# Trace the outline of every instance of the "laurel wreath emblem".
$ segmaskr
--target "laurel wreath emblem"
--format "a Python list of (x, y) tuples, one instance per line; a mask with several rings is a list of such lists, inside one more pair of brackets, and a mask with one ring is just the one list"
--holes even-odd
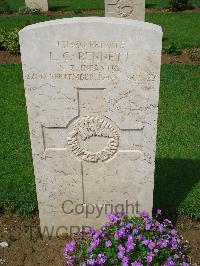
[[(105, 161), (111, 158), (117, 151), (119, 144), (119, 135), (117, 131), (109, 122), (102, 118), (90, 116), (86, 116), (88, 117), (83, 117), (76, 120), (73, 124), (73, 131), (69, 135), (68, 140), (68, 144), (72, 152), (81, 159), (88, 162), (92, 162)], [(108, 138), (108, 143), (103, 149), (96, 152), (89, 151), (82, 147), (79, 140), (85, 141), (93, 137), (101, 137)]]

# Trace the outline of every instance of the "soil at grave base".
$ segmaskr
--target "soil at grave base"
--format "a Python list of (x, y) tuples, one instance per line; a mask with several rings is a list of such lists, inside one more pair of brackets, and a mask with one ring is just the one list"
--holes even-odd
[(15, 55), (10, 53), (6, 51), (0, 51), (0, 64), (17, 64), (21, 63), (21, 56), (19, 55)]
[[(9, 243), (9, 247), (3, 248), (0, 247), (0, 265), (11, 266), (33, 266), (37, 265), (46, 266), (64, 266), (65, 264), (63, 258), (63, 248), (65, 243), (68, 239), (67, 237), (57, 238), (50, 239), (42, 237), (39, 232), (39, 219), (37, 214), (31, 218), (23, 218), (15, 214), (8, 212), (0, 215), (0, 241), (6, 241)], [(200, 221), (194, 220), (184, 217), (179, 217), (177, 221), (177, 225), (176, 227), (179, 233), (183, 235), (184, 239), (189, 241), (191, 246), (191, 250), (189, 255), (192, 259), (191, 261), (191, 265), (200, 265)]]
[(185, 49), (184, 49), (180, 55), (165, 54), (164, 52), (162, 55), (162, 64), (191, 64), (196, 65), (200, 64), (200, 48), (196, 48), (193, 53), (189, 52), (189, 50)]
[[(162, 54), (162, 63), (165, 64), (175, 64), (173, 63), (182, 64), (191, 64), (195, 65), (200, 64), (200, 48), (197, 48), (193, 54), (191, 56), (188, 51), (189, 50), (184, 50), (181, 55), (176, 55)], [(21, 56), (19, 55), (13, 55), (6, 51), (0, 51), (0, 64), (20, 64), (21, 62)]]
[(0, 247), (0, 265), (11, 266), (33, 266), (37, 265), (44, 266), (65, 266), (64, 260), (63, 253), (64, 246), (68, 239), (67, 237), (48, 239), (50, 238), (43, 238), (40, 233), (39, 224), (39, 220), (38, 215), (29, 218), (25, 218), (8, 212), (0, 215), (0, 241), (6, 241), (9, 245), (9, 247), (3, 248)]

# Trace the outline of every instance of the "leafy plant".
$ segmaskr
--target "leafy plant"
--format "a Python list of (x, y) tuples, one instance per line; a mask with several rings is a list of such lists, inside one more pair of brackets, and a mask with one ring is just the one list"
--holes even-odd
[(176, 55), (180, 55), (182, 52), (182, 50), (174, 43), (169, 44), (166, 48), (165, 46), (163, 49), (164, 53)]
[(80, 265), (84, 266), (91, 265), (107, 265), (140, 266), (146, 265), (163, 266), (175, 265), (184, 266), (190, 266), (186, 261), (185, 254), (187, 250), (187, 245), (183, 242), (182, 238), (172, 226), (171, 222), (167, 219), (162, 223), (158, 221), (158, 215), (162, 214), (159, 209), (157, 212), (157, 220), (144, 211), (140, 213), (140, 217), (135, 217), (129, 218), (122, 213), (111, 213), (108, 215), (109, 219), (101, 229), (96, 231), (92, 227), (88, 230), (80, 233), (77, 236), (78, 241), (74, 240), (67, 243), (64, 251), (64, 255), (66, 260), (66, 265)]
[(19, 38), (18, 35), (19, 29), (16, 28), (8, 32), (4, 32), (0, 33), (0, 43), (2, 48), (10, 52), (11, 53), (15, 54), (19, 54), (20, 52)]
[(170, 4), (173, 10), (177, 11), (181, 11), (187, 9), (189, 6), (189, 0), (170, 0)]
[(11, 10), (9, 5), (6, 0), (0, 0), (0, 14), (5, 13), (11, 13)]
[(37, 15), (41, 13), (41, 10), (39, 9), (32, 9), (26, 6), (23, 6), (19, 8), (19, 13), (22, 14), (28, 14)]

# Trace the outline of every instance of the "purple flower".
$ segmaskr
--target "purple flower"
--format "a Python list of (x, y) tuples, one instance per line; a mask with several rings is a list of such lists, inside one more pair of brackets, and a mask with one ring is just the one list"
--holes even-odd
[(100, 241), (99, 239), (93, 239), (93, 240), (87, 250), (88, 253), (91, 253), (94, 249), (96, 247), (99, 245)]
[(123, 257), (122, 261), (122, 265), (124, 266), (128, 266), (129, 258), (125, 256), (126, 257)]
[(135, 228), (134, 228), (133, 232), (136, 234), (138, 234), (139, 230), (139, 228), (137, 227)]
[(125, 249), (121, 244), (118, 246), (118, 250), (121, 252), (125, 253)]
[(156, 248), (155, 250), (154, 248), (154, 253), (158, 253), (159, 251), (160, 250)]
[(92, 236), (93, 235), (95, 231), (94, 227), (89, 227), (89, 229), (85, 232), (89, 235), (87, 236)]
[(173, 238), (171, 244), (173, 250), (177, 249), (178, 247), (176, 239)]
[(87, 260), (87, 264), (91, 265), (95, 265), (96, 262), (95, 259), (92, 258)]
[(90, 245), (87, 249), (87, 253), (91, 253), (93, 251), (94, 247), (95, 246)]
[(143, 235), (140, 235), (136, 238), (140, 241), (143, 239)]
[(151, 228), (151, 224), (148, 220), (145, 224), (145, 228), (146, 230), (150, 230)]
[(121, 218), (125, 217), (126, 213), (123, 211), (122, 210), (119, 214), (119, 215)]
[(124, 257), (125, 252), (125, 248), (120, 244), (118, 247), (118, 252), (119, 250), (118, 254), (118, 258), (121, 259)]
[(105, 243), (106, 248), (107, 247), (111, 247), (112, 246), (112, 242), (109, 240), (108, 239)]
[(148, 245), (150, 241), (148, 240), (144, 240), (143, 239), (142, 244), (147, 246)]
[(148, 245), (149, 249), (153, 250), (155, 247), (156, 246), (154, 242), (153, 241), (149, 241)]
[(143, 266), (143, 264), (139, 263), (141, 262), (136, 261), (132, 263), (131, 262), (131, 266)]
[(98, 238), (99, 238), (99, 236), (104, 232), (102, 230), (98, 230), (93, 236), (93, 240), (94, 240)]
[(162, 213), (162, 212), (159, 208), (157, 211), (157, 215), (161, 215)]
[(147, 262), (150, 263), (153, 261), (154, 254), (151, 252), (149, 252), (146, 257)]
[(118, 257), (119, 259), (123, 259), (124, 255), (125, 254), (121, 251), (119, 252), (118, 253)]
[(158, 229), (158, 231), (162, 233), (164, 228), (163, 229), (163, 225), (161, 223), (157, 222), (155, 224)]
[(135, 248), (135, 245), (133, 241), (134, 241), (134, 237), (131, 235), (129, 235), (128, 238), (128, 240), (126, 244), (127, 250), (127, 252), (129, 252)]
[(177, 232), (174, 228), (173, 230), (172, 228), (171, 233), (173, 236), (177, 236)]
[(108, 217), (111, 223), (116, 224), (118, 220), (118, 218), (116, 214), (114, 213), (108, 213)]
[(101, 265), (105, 264), (106, 260), (107, 260), (107, 257), (103, 254), (105, 253), (100, 253), (97, 258), (96, 260), (97, 266), (98, 264)]
[(92, 246), (93, 244), (95, 248), (96, 247), (98, 246), (100, 241), (99, 239), (99, 238), (92, 241)]
[(73, 252), (76, 244), (76, 241), (73, 240), (71, 241), (66, 244), (64, 252), (66, 253), (70, 253)]
[(134, 239), (133, 235), (129, 235), (128, 238), (128, 242), (130, 243), (131, 241), (131, 244), (134, 240)]
[(66, 264), (68, 266), (73, 266), (74, 264), (75, 256), (74, 255), (72, 256), (65, 254)]
[(161, 248), (166, 248), (168, 245), (169, 241), (167, 240), (162, 240), (164, 241), (158, 240), (158, 243)]
[(128, 224), (124, 226), (127, 228), (125, 229), (129, 229), (133, 227), (133, 225), (132, 224)]
[(105, 225), (105, 227), (108, 227), (112, 224), (110, 222), (106, 222)]
[(134, 250), (135, 246), (135, 244), (133, 243), (129, 244), (127, 244), (127, 252), (131, 252), (129, 251)]
[(165, 218), (164, 222), (166, 225), (171, 226), (172, 226), (172, 222), (170, 220), (166, 219)]
[(149, 217), (149, 213), (148, 213), (144, 210), (139, 213), (140, 215), (140, 217)]
[(123, 235), (124, 237), (125, 231), (125, 227), (123, 227), (114, 233), (116, 234), (114, 235), (115, 239), (118, 239), (122, 237)]
[(165, 266), (176, 266), (176, 263), (173, 261), (171, 257), (169, 257), (167, 261), (164, 265)]

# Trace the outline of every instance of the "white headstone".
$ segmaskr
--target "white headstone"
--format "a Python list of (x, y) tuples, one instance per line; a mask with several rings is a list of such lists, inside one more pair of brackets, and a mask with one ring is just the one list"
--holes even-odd
[(105, 0), (105, 16), (108, 17), (114, 17), (131, 19), (136, 20), (144, 21), (145, 19), (145, 0)]
[[(160, 75), (162, 32), (159, 26), (147, 23), (123, 19), (89, 17), (57, 20), (37, 24), (26, 27), (20, 33), (20, 39), (26, 98), (37, 192), (42, 233), (46, 225), (51, 233), (60, 234), (64, 226), (68, 227), (73, 226), (87, 225), (99, 226), (105, 219), (105, 213), (116, 209), (118, 212), (122, 207), (128, 208), (127, 212), (130, 216), (143, 209), (151, 212), (153, 203), (154, 174), (155, 162), (157, 120)], [(86, 216), (86, 212), (93, 213)]]
[(30, 8), (31, 9), (38, 9), (45, 12), (48, 11), (48, 0), (25, 0), (25, 2), (26, 6)]

